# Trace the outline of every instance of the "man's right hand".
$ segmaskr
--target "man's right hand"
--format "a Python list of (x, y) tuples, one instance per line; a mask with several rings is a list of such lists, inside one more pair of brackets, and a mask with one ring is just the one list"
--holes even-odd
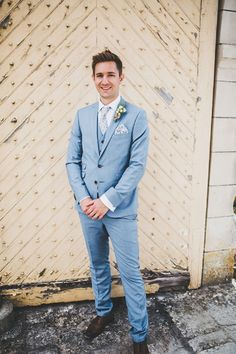
[(80, 202), (80, 206), (83, 212), (84, 212), (85, 214), (88, 209), (93, 203), (93, 201), (91, 197), (88, 197), (84, 199)]

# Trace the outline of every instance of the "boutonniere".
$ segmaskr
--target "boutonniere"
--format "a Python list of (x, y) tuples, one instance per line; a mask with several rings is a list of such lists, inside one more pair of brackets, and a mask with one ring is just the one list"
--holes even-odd
[(122, 114), (126, 112), (126, 110), (125, 106), (121, 105), (119, 105), (114, 115), (114, 121), (118, 120), (121, 116)]

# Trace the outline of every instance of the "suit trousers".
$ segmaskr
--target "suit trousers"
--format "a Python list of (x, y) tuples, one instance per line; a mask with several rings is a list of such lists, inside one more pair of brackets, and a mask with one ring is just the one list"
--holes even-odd
[(91, 219), (85, 214), (79, 213), (86, 244), (90, 260), (90, 268), (92, 280), (92, 284), (95, 297), (95, 303), (97, 315), (101, 316), (105, 316), (111, 311), (113, 306), (110, 295), (111, 289), (111, 277), (109, 257), (109, 237), (112, 243), (124, 290), (126, 303), (128, 311), (128, 317), (131, 328), (130, 333), (133, 341), (140, 342), (144, 340), (147, 335), (148, 327), (148, 319), (146, 303), (146, 297), (143, 280), (140, 272), (139, 259), (139, 251), (137, 231), (137, 219), (127, 217), (121, 218), (113, 218), (106, 216), (101, 220), (95, 220)]

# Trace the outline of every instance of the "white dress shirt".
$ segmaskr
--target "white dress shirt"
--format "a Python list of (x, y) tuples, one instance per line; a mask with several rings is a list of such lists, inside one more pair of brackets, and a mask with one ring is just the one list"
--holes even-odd
[[(107, 105), (104, 105), (101, 101), (100, 99), (99, 103), (98, 114), (98, 119), (100, 118), (101, 110), (104, 106), (106, 106), (110, 107), (110, 108), (106, 116), (108, 128), (111, 123), (115, 113), (118, 105), (120, 101), (120, 94), (116, 99)], [(103, 203), (106, 206), (112, 211), (116, 210), (115, 209), (115, 208), (106, 196), (104, 193), (101, 197), (100, 195), (100, 199)], [(88, 197), (89, 196), (87, 196), (80, 200), (80, 202)]]

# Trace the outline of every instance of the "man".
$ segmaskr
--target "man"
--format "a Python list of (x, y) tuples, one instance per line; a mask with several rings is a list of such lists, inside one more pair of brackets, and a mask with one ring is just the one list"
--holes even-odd
[(86, 337), (93, 338), (100, 334), (108, 323), (113, 321), (114, 317), (110, 295), (111, 287), (111, 277), (109, 259), (109, 237), (112, 242), (125, 294), (129, 321), (131, 325), (131, 336), (133, 340), (134, 353), (149, 353), (146, 340), (148, 327), (148, 321), (145, 290), (139, 267), (139, 255), (137, 233), (137, 186), (145, 170), (148, 146), (148, 129), (146, 115), (143, 110), (125, 101), (119, 94), (119, 88), (124, 77), (122, 71), (122, 63), (119, 57), (107, 50), (94, 56), (92, 61), (93, 79), (100, 98), (99, 102), (78, 110), (72, 129), (66, 165), (69, 181), (73, 190), (90, 260), (90, 266), (97, 316), (92, 320), (85, 333)]

